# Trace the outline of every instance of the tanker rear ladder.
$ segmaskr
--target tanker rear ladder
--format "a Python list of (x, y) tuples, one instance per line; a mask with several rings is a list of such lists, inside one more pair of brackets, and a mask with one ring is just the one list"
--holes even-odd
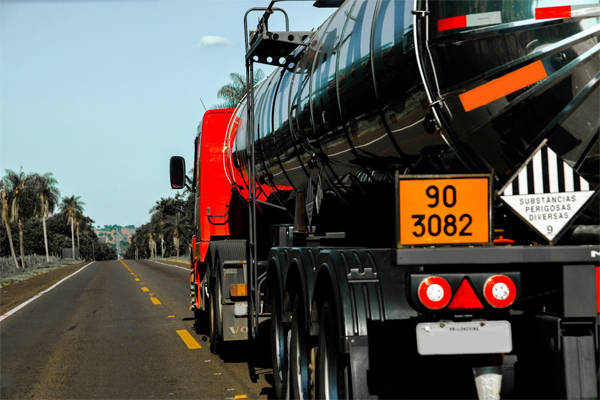
[[(254, 116), (254, 63), (259, 63), (276, 66), (280, 66), (291, 70), (295, 65), (294, 51), (300, 47), (306, 47), (309, 39), (313, 33), (309, 31), (299, 31), (293, 32), (289, 30), (289, 18), (286, 12), (280, 8), (272, 7), (278, 0), (274, 0), (266, 7), (260, 7), (250, 8), (244, 16), (245, 52), (247, 99), (247, 111), (250, 142), (249, 185), (249, 225), (250, 229), (248, 244), (248, 274), (249, 298), (248, 302), (249, 332), (250, 338), (255, 339), (258, 334), (259, 315), (261, 310), (257, 260), (256, 203), (255, 147)], [(285, 31), (269, 31), (268, 22), (270, 15), (276, 12), (281, 12), (285, 18)], [(263, 15), (259, 21), (256, 31), (249, 31), (247, 22), (248, 16), (252, 11), (264, 11)]]

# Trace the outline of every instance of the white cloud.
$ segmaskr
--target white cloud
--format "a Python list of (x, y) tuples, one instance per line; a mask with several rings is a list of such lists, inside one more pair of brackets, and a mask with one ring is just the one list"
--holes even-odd
[(229, 46), (234, 44), (231, 41), (224, 37), (218, 36), (202, 36), (199, 43), (196, 47), (200, 47), (223, 46)]

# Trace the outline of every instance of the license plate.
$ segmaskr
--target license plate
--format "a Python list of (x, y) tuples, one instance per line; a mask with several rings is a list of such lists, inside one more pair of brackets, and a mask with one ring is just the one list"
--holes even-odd
[(416, 328), (417, 342), (417, 349), (419, 354), (424, 355), (478, 354), (505, 353), (512, 351), (511, 324), (507, 321), (475, 321), (471, 322), (450, 322), (428, 323), (419, 323)]
[(478, 244), (489, 243), (491, 239), (490, 219), (491, 215), (491, 180), (489, 175), (456, 175), (448, 177), (432, 176), (398, 176), (398, 215), (399, 219), (398, 240), (398, 246), (411, 245), (467, 244)]

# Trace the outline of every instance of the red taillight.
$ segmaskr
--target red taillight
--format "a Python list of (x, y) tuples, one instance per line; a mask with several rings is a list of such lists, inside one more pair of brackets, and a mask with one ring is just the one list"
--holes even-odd
[(436, 310), (443, 308), (448, 304), (451, 298), (451, 288), (446, 280), (437, 276), (432, 276), (424, 279), (420, 284), (418, 290), (418, 297), (422, 304), (429, 309)]
[(505, 275), (496, 275), (489, 278), (485, 283), (483, 289), (484, 296), (490, 305), (495, 308), (504, 308), (510, 306), (516, 300), (516, 287), (513, 281)]
[(494, 239), (493, 243), (496, 245), (511, 245), (515, 243), (514, 240), (506, 238), (505, 238), (501, 235), (499, 238), (495, 239)]
[(448, 307), (450, 309), (483, 309), (483, 305), (477, 296), (475, 292), (472, 287), (466, 279), (464, 279), (458, 289)]

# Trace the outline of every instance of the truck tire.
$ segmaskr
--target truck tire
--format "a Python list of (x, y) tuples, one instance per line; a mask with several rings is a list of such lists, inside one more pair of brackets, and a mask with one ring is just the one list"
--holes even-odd
[[(199, 308), (194, 307), (194, 327), (195, 333), (200, 335), (209, 333), (209, 318), (207, 308), (205, 305), (205, 310), (197, 309)], [(199, 302), (201, 298), (202, 294), (201, 292), (202, 288), (201, 282), (198, 278), (196, 270), (195, 272), (194, 287), (196, 301)]]
[(271, 291), (271, 303), (272, 307), (271, 314), (271, 357), (273, 369), (273, 376), (275, 393), (277, 398), (285, 400), (288, 388), (288, 372), (289, 368), (288, 361), (288, 355), (287, 330), (283, 325), (281, 305), (279, 302), (279, 288), (273, 287)]
[(207, 334), (210, 332), (208, 329), (209, 324), (208, 319), (207, 312), (199, 309), (194, 309), (194, 329), (196, 334), (200, 335)]
[(339, 335), (337, 331), (333, 313), (329, 302), (326, 300), (321, 309), (320, 316), (320, 329), (318, 343), (317, 370), (316, 378), (317, 380), (317, 398), (326, 400), (335, 399), (348, 399), (351, 395), (350, 391), (349, 364), (348, 355), (342, 354), (339, 349)]
[(211, 299), (209, 302), (210, 306), (210, 312), (209, 316), (210, 322), (210, 349), (213, 354), (222, 353), (225, 349), (225, 343), (223, 340), (223, 311), (222, 274), (223, 262), (237, 260), (245, 260), (246, 256), (246, 242), (241, 240), (222, 241), (212, 244), (214, 251), (214, 263), (209, 264), (212, 273), (214, 277), (211, 281), (212, 286), (209, 291)]
[(212, 294), (210, 304), (210, 343), (210, 352), (217, 355), (222, 348), (220, 331), (222, 332), (221, 324), (222, 324), (221, 289), (219, 273), (217, 273), (214, 280), (214, 285), (211, 291)]
[(303, 305), (299, 296), (295, 296), (293, 304), (291, 334), (291, 339), (289, 345), (290, 356), (289, 361), (290, 365), (289, 370), (290, 394), (290, 398), (303, 400), (308, 398), (309, 364), (309, 355), (308, 346), (305, 329), (305, 321), (303, 309)]

